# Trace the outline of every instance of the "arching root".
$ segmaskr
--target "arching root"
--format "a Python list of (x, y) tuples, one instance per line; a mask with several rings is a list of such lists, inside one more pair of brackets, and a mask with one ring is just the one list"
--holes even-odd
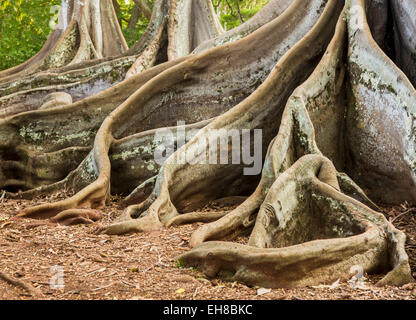
[(375, 212), (353, 199), (341, 193), (338, 186), (327, 184), (336, 181), (336, 171), (331, 162), (320, 155), (307, 155), (298, 160), (294, 165), (278, 178), (273, 185), (259, 211), (248, 245), (243, 245), (226, 242), (207, 242), (178, 257), (184, 265), (197, 267), (210, 277), (218, 277), (232, 281), (239, 281), (250, 284), (268, 287), (287, 287), (311, 285), (330, 282), (339, 278), (344, 279), (352, 266), (359, 266), (367, 273), (391, 270), (380, 282), (380, 284), (401, 285), (413, 281), (411, 274), (407, 256), (403, 249), (404, 234), (396, 229), (379, 213)]
[[(200, 150), (198, 141), (209, 141), (219, 138), (210, 134), (210, 129), (223, 129), (220, 134), (227, 134), (227, 130), (263, 128), (263, 144), (267, 145), (278, 129), (279, 122), (269, 123), (269, 119), (279, 118), (287, 97), (298, 84), (299, 78), (305, 77), (314, 65), (310, 63), (302, 63), (303, 58), (297, 56), (305, 54), (304, 48), (309, 47), (307, 61), (312, 61), (323, 52), (322, 43), (314, 40), (320, 36), (329, 40), (333, 35), (333, 29), (328, 29), (328, 23), (335, 27), (336, 21), (333, 17), (333, 13), (342, 10), (339, 2), (329, 2), (322, 16), (316, 26), (280, 60), (264, 84), (248, 98), (228, 112), (214, 121), (197, 133), (195, 137), (167, 160), (161, 169), (153, 192), (143, 204), (129, 207), (123, 217), (127, 219), (122, 228), (117, 224), (116, 228), (108, 226), (108, 232), (112, 233), (116, 230), (129, 231), (142, 230), (140, 219), (150, 216), (153, 221), (157, 221), (157, 227), (160, 223), (166, 224), (180, 216), (179, 211), (183, 214), (188, 214), (216, 199), (229, 195), (235, 195), (242, 192), (241, 185), (249, 186), (248, 182), (243, 182), (246, 178), (239, 178), (243, 170), (242, 166), (228, 166), (201, 164), (189, 164), (181, 165), (177, 160), (190, 154), (196, 158), (204, 154), (206, 150)], [(297, 17), (298, 12), (292, 11), (285, 16), (280, 17), (284, 22), (291, 14), (300, 19), (304, 16)], [(283, 166), (292, 160), (284, 158), (287, 152), (283, 152), (281, 162)], [(259, 118), (241, 117), (241, 115), (259, 114)], [(130, 221), (131, 217), (138, 218), (136, 222)], [(196, 213), (185, 217), (195, 217)], [(293, 77), (293, 81), (285, 82)], [(290, 148), (286, 145), (281, 148)], [(223, 186), (228, 186), (226, 191)], [(227, 215), (221, 219), (226, 219)]]
[(166, 223), (166, 227), (175, 226), (183, 224), (187, 224), (195, 222), (210, 222), (215, 221), (229, 213), (229, 211), (216, 211), (212, 212), (194, 212), (183, 214), (180, 215), (171, 219), (170, 221)]
[(96, 232), (98, 234), (119, 235), (131, 233), (144, 232), (148, 232), (155, 231), (164, 227), (162, 223), (152, 215), (148, 215), (139, 219), (134, 219), (130, 218), (130, 219), (120, 222), (112, 224), (109, 226), (99, 227)]
[(86, 209), (70, 209), (61, 212), (49, 220), (52, 222), (57, 223), (63, 225), (86, 224), (91, 224), (101, 219), (103, 214), (98, 210)]
[[(40, 226), (46, 225), (53, 226), (57, 224), (65, 226), (68, 226), (82, 224), (92, 224), (97, 221), (99, 221), (102, 217), (102, 212), (98, 210), (86, 209), (68, 209), (47, 220), (38, 220), (30, 223), (26, 225), (26, 228), (34, 228)], [(19, 219), (19, 216), (14, 217)]]
[[(97, 209), (102, 208), (105, 204), (106, 199), (108, 199), (108, 186), (105, 182), (99, 179), (82, 190), (70, 198), (53, 203), (44, 204), (37, 206), (27, 208), (18, 213), (16, 217), (23, 218), (28, 218), (43, 219), (61, 217), (65, 220), (67, 214), (70, 216), (75, 213), (75, 215), (79, 215), (81, 220), (87, 218), (91, 220), (90, 217), (95, 217), (91, 210), (90, 212), (88, 209)], [(84, 211), (83, 208), (88, 208)], [(62, 218), (56, 218), (59, 220)]]
[[(207, 210), (203, 210), (199, 212), (192, 212), (181, 214), (173, 218), (166, 223), (166, 227), (175, 226), (183, 224), (190, 224), (196, 222), (203, 222), (205, 223), (215, 221), (223, 217), (231, 212), (231, 210), (222, 210), (228, 207), (233, 207), (239, 205), (246, 200), (246, 197), (237, 197), (228, 197), (217, 200), (207, 205)], [(218, 211), (213, 211), (212, 207), (217, 207)]]

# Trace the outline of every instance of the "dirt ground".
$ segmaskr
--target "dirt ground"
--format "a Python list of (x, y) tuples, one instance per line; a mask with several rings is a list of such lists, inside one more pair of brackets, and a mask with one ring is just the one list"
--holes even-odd
[[(376, 275), (367, 276), (363, 288), (353, 289), (347, 281), (325, 286), (310, 287), (295, 289), (280, 289), (266, 290), (237, 283), (226, 283), (216, 280), (209, 280), (195, 270), (180, 268), (174, 258), (189, 249), (188, 241), (192, 233), (200, 224), (195, 224), (169, 228), (147, 234), (136, 234), (121, 236), (95, 235), (97, 224), (72, 226), (48, 225), (37, 225), (31, 219), (10, 220), (18, 211), (33, 204), (57, 200), (51, 198), (40, 201), (9, 200), (0, 198), (0, 299), (58, 299), (131, 299), (135, 300), (150, 299), (188, 300), (197, 299), (251, 299), (281, 300), (286, 299), (340, 299), (344, 300), (363, 299), (385, 299), (416, 300), (416, 286), (412, 283), (401, 288), (389, 287), (378, 288), (373, 284), (381, 277)], [(396, 226), (407, 234), (407, 251), (410, 258), (413, 274), (416, 278), (416, 209), (405, 205), (394, 207), (383, 207), (384, 212)], [(104, 209), (103, 225), (109, 223), (123, 211), (117, 205), (117, 199), (113, 199), (111, 205)], [(5, 281), (1, 274), (28, 286), (28, 290)], [(63, 274), (64, 288), (52, 288), (49, 284), (60, 284), (57, 280), (58, 273)]]

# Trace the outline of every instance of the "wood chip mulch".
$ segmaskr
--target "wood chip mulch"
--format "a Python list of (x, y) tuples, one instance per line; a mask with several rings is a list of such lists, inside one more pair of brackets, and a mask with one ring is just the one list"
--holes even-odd
[[(96, 235), (97, 224), (88, 225), (64, 226), (53, 224), (37, 224), (35, 220), (28, 219), (10, 220), (21, 209), (38, 203), (51, 201), (56, 199), (46, 199), (34, 201), (0, 199), (0, 272), (12, 277), (35, 288), (39, 295), (35, 297), (23, 288), (12, 285), (0, 278), (0, 299), (51, 299), (55, 300), (72, 299), (167, 299), (171, 300), (180, 299), (190, 300), (195, 299), (279, 300), (286, 299), (340, 299), (344, 300), (365, 299), (389, 299), (416, 300), (416, 286), (412, 284), (399, 288), (373, 286), (378, 276), (366, 276), (367, 280), (364, 287), (360, 289), (352, 289), (347, 281), (334, 285), (290, 289), (278, 289), (266, 290), (237, 283), (230, 283), (207, 279), (196, 270), (180, 268), (175, 259), (179, 255), (189, 249), (188, 241), (192, 233), (200, 224), (198, 223), (166, 229), (145, 234), (135, 234), (123, 236)], [(400, 206), (382, 208), (386, 216), (391, 219), (396, 227), (407, 234), (407, 242), (406, 249), (410, 259), (413, 275), (416, 276), (416, 208), (411, 208), (406, 203)], [(119, 199), (114, 198), (111, 204), (104, 209), (104, 218), (100, 223), (106, 225), (123, 211), (117, 205)], [(56, 275), (62, 271), (64, 283), (58, 283)], [(59, 288), (59, 284), (64, 284), (63, 288)]]

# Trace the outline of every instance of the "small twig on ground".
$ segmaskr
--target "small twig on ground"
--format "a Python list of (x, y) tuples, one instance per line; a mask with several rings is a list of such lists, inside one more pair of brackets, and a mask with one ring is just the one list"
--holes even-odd
[(137, 286), (124, 280), (121, 280), (120, 282), (131, 287), (135, 287)]
[(8, 225), (9, 225), (13, 222), (10, 221), (8, 221), (4, 223), (0, 226), (0, 229), (2, 229)]
[(193, 299), (195, 299), (198, 293), (199, 289), (200, 289), (204, 286), (202, 285), (198, 287), (197, 287), (194, 292), (193, 295)]
[(91, 274), (104, 272), (107, 268), (104, 267), (104, 268), (97, 269), (89, 272), (85, 274), (84, 273), (84, 277), (91, 275)]
[(157, 261), (154, 265), (154, 267), (158, 266), (165, 267), (170, 267), (170, 265), (168, 265), (162, 262), (162, 259), (160, 254), (158, 257), (158, 263)]
[(392, 223), (393, 222), (400, 217), (404, 215), (414, 211), (415, 209), (416, 208), (412, 208), (407, 210), (404, 212), (403, 212), (397, 216), (393, 218), (390, 222)]
[(104, 289), (109, 287), (113, 285), (113, 283), (111, 283), (105, 286), (100, 287), (90, 290), (92, 291), (96, 291)]

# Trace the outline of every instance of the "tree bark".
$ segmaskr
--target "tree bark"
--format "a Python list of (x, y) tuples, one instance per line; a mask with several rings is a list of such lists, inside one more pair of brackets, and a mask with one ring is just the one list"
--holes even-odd
[(194, 1), (186, 0), (172, 0), (170, 5), (171, 7), (169, 24), (168, 29), (169, 42), (168, 53), (169, 60), (173, 60), (189, 54), (200, 44), (219, 35), (223, 32), (222, 28), (216, 16), (210, 0), (198, 0)]

